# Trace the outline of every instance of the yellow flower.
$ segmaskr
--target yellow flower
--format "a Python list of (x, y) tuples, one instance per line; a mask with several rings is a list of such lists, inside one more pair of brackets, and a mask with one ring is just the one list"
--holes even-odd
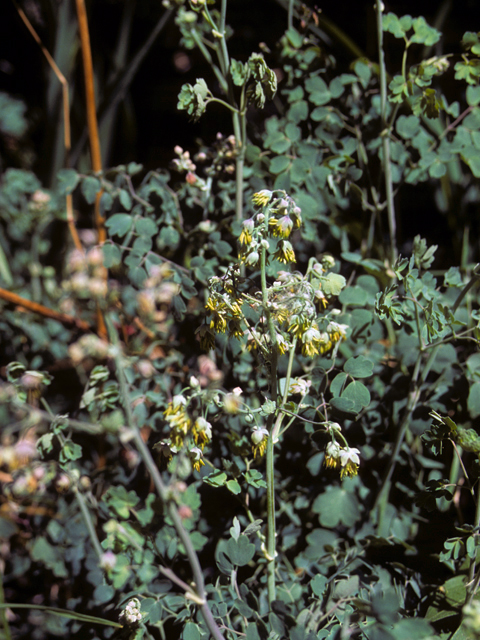
[(245, 246), (249, 245), (252, 241), (252, 233), (254, 229), (254, 221), (251, 217), (243, 222), (243, 228), (239, 238), (240, 245)]
[(340, 464), (340, 453), (341, 449), (337, 442), (332, 441), (327, 444), (325, 454), (324, 465), (328, 468), (337, 468)]
[(193, 469), (199, 471), (201, 467), (205, 465), (205, 464), (202, 458), (203, 456), (202, 451), (197, 447), (193, 447), (189, 452), (189, 457), (192, 464)]
[(225, 316), (226, 313), (225, 304), (217, 299), (213, 299), (210, 297), (206, 303), (205, 308), (209, 311), (212, 316), (210, 323), (210, 328), (215, 330), (218, 333), (224, 333), (227, 327), (227, 322)]
[(269, 226), (271, 230), (274, 237), (288, 238), (290, 235), (293, 228), (294, 224), (291, 218), (287, 214), (278, 219), (274, 218), (269, 218)]
[(243, 330), (242, 332), (240, 321), (237, 319), (232, 319), (229, 323), (229, 336), (231, 337), (235, 337), (239, 339), (243, 338)]
[(192, 427), (192, 433), (194, 438), (195, 444), (199, 446), (203, 451), (205, 444), (211, 441), (212, 433), (211, 424), (206, 420), (202, 417), (198, 417)]
[(209, 351), (215, 348), (215, 335), (213, 331), (206, 325), (201, 325), (196, 331), (196, 333), (199, 337), (200, 345), (203, 350)]
[(342, 480), (345, 476), (352, 477), (357, 476), (360, 462), (359, 453), (360, 453), (359, 449), (346, 447), (341, 449), (339, 453), (342, 468), (340, 476)]
[(253, 204), (260, 207), (264, 207), (269, 203), (272, 196), (273, 195), (271, 191), (265, 189), (253, 194), (252, 199)]
[(287, 240), (282, 240), (278, 242), (277, 249), (275, 252), (273, 257), (280, 262), (285, 264), (289, 263), (296, 262), (296, 258), (291, 243)]
[(260, 457), (263, 456), (265, 452), (267, 444), (269, 434), (267, 429), (255, 427), (251, 435), (252, 445), (252, 451), (255, 459), (258, 453)]

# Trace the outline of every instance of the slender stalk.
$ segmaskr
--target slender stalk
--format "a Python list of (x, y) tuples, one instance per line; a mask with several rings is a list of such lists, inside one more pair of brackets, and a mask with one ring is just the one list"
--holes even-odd
[(0, 619), (2, 624), (3, 630), (4, 640), (12, 640), (12, 638), (8, 620), (6, 613), (5, 604), (6, 606), (3, 585), (3, 565), (0, 569)]
[(396, 223), (393, 193), (393, 185), (391, 172), (390, 155), (390, 132), (387, 121), (387, 88), (386, 71), (383, 47), (383, 34), (382, 19), (383, 5), (381, 0), (377, 0), (376, 4), (377, 30), (379, 61), (380, 94), (381, 102), (381, 114), (383, 129), (382, 135), (383, 165), (386, 195), (389, 230), (390, 242), (390, 260), (393, 265), (397, 259), (396, 236)]
[(84, 497), (78, 489), (79, 488), (74, 487), (74, 491), (75, 497), (80, 508), (81, 513), (89, 534), (91, 541), (96, 553), (100, 559), (103, 554), (103, 550), (101, 546), (93, 524), (91, 516), (85, 501)]
[[(273, 413), (268, 416), (266, 427), (269, 433), (266, 451), (267, 512), (267, 540), (266, 557), (268, 562), (267, 567), (267, 584), (268, 598), (270, 606), (276, 598), (275, 567), (276, 546), (275, 541), (276, 534), (275, 511), (274, 461), (274, 427), (273, 423), (275, 414)], [(268, 297), (266, 275), (266, 248), (262, 246), (261, 259), (261, 284), (263, 308), (271, 341), (270, 362), (270, 390), (272, 402), (277, 402), (277, 339), (273, 319), (268, 308)], [(266, 206), (263, 212), (265, 216), (264, 226), (266, 237), (268, 233), (269, 206)]]
[(374, 507), (374, 511), (377, 511), (377, 526), (379, 535), (389, 534), (383, 530), (384, 524), (383, 518), (391, 487), (391, 481), (397, 461), (398, 456), (405, 437), (406, 432), (410, 423), (410, 419), (418, 403), (423, 385), (429, 373), (435, 359), (438, 347), (430, 352), (428, 359), (423, 368), (421, 375), (420, 372), (424, 354), (420, 353), (415, 364), (414, 371), (412, 376), (411, 389), (408, 396), (407, 404), (404, 411), (403, 417), (398, 428), (397, 436), (391, 456), (381, 483), (381, 488), (377, 496)]
[(196, 603), (199, 607), (206, 624), (210, 632), (215, 640), (225, 640), (215, 620), (207, 602), (205, 586), (202, 570), (188, 533), (185, 529), (170, 491), (168, 487), (164, 482), (148, 448), (145, 443), (135, 422), (131, 406), (127, 382), (124, 370), (118, 337), (111, 320), (106, 317), (110, 339), (114, 347), (114, 358), (119, 386), (128, 426), (132, 434), (135, 445), (152, 479), (158, 494), (165, 506), (176, 530), (177, 534), (185, 549), (186, 555), (192, 571), (195, 583), (186, 594), (186, 597)]
[[(477, 570), (477, 573), (475, 577), (476, 563), (476, 558), (475, 556), (471, 559), (470, 572), (469, 571), (470, 576), (469, 583), (467, 587), (467, 593), (466, 604), (470, 604), (472, 601), (477, 591), (480, 581), (480, 570)], [(478, 536), (478, 529), (480, 526), (480, 500), (478, 494), (478, 482), (477, 484), (477, 494), (478, 495), (474, 496), (476, 502), (476, 506), (474, 527), (477, 531), (476, 532)], [(472, 582), (473, 578), (475, 580)]]
[(293, 16), (294, 0), (288, 0), (288, 4), (287, 25), (288, 29), (291, 29), (293, 26)]

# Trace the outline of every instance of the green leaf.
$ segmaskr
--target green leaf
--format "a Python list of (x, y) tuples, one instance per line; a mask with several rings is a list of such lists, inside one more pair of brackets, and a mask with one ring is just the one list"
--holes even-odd
[(243, 566), (249, 563), (252, 559), (255, 553), (255, 545), (249, 542), (249, 538), (242, 533), (237, 540), (230, 538), (227, 543), (226, 552), (227, 556), (234, 565)]
[(250, 70), (248, 65), (246, 62), (245, 64), (232, 58), (230, 65), (230, 72), (232, 79), (233, 83), (237, 86), (243, 86), (247, 81), (250, 75)]
[(70, 460), (71, 461), (79, 459), (82, 457), (82, 447), (71, 440), (70, 439), (66, 439), (63, 444), (62, 449), (60, 455), (60, 460), (62, 463)]
[(340, 293), (339, 298), (339, 302), (344, 305), (359, 305), (364, 306), (368, 299), (368, 294), (366, 290), (356, 285), (344, 288)]
[(120, 189), (118, 193), (119, 200), (122, 207), (128, 211), (132, 208), (132, 198), (129, 192), (125, 189)]
[(477, 418), (480, 414), (480, 382), (476, 382), (470, 386), (468, 397), (468, 409), (470, 414), (472, 418)]
[(406, 116), (402, 114), (397, 120), (396, 125), (396, 129), (398, 134), (407, 140), (411, 140), (419, 133), (420, 129), (420, 118), (415, 115)]
[(207, 476), (202, 477), (204, 482), (212, 486), (217, 487), (223, 486), (226, 482), (227, 478), (227, 474), (219, 470), (215, 470)]
[(87, 176), (82, 180), (81, 185), (81, 191), (84, 196), (87, 203), (92, 204), (94, 203), (98, 192), (101, 190), (101, 183), (99, 179), (93, 176)]
[(228, 480), (226, 484), (228, 490), (235, 495), (237, 495), (241, 493), (241, 488), (237, 480), (231, 479), (233, 480)]
[(103, 262), (104, 266), (108, 269), (112, 267), (117, 266), (121, 263), (121, 253), (120, 249), (116, 244), (106, 242), (102, 247), (103, 258)]
[(201, 640), (202, 636), (198, 628), (197, 624), (190, 622), (186, 622), (181, 636), (183, 640)]
[(320, 276), (319, 279), (321, 283), (321, 287), (323, 292), (328, 296), (338, 296), (342, 290), (346, 285), (346, 279), (340, 274), (334, 273), (330, 273), (325, 276)]
[(266, 98), (271, 101), (274, 97), (277, 90), (277, 78), (275, 72), (267, 66), (262, 54), (252, 53), (249, 58), (248, 65), (251, 73), (251, 77), (253, 84), (248, 87), (246, 93), (248, 102), (253, 104), (258, 108), (264, 108)]
[(328, 88), (326, 83), (323, 79), (318, 76), (314, 76), (307, 79), (305, 83), (305, 87), (307, 91), (310, 95), (310, 101), (317, 106), (321, 106), (330, 102), (331, 94)]
[(354, 410), (359, 413), (362, 409), (370, 404), (370, 393), (367, 387), (361, 382), (355, 380), (346, 387), (342, 393), (341, 398), (344, 398), (350, 400), (354, 403)]
[(383, 30), (392, 34), (397, 38), (405, 38), (406, 34), (411, 28), (412, 20), (411, 16), (407, 15), (402, 17), (401, 20), (394, 13), (390, 12), (383, 15), (382, 18), (382, 26)]
[(197, 121), (202, 116), (206, 109), (208, 98), (212, 97), (212, 95), (208, 88), (204, 79), (197, 79), (195, 85), (187, 84), (183, 85), (178, 96), (177, 108), (180, 110), (186, 110), (193, 121)]
[(317, 574), (310, 582), (310, 586), (314, 594), (322, 598), (328, 585), (328, 581), (325, 575)]
[(358, 413), (355, 408), (355, 402), (349, 398), (341, 397), (335, 397), (330, 400), (330, 405), (338, 411), (345, 413)]
[(271, 160), (270, 165), (270, 172), (274, 174), (278, 174), (286, 170), (289, 166), (291, 161), (288, 157), (284, 156), (277, 156)]
[(333, 396), (336, 397), (340, 396), (342, 390), (346, 380), (347, 380), (347, 374), (343, 372), (339, 372), (332, 381), (330, 385), (330, 390)]
[(341, 487), (329, 487), (325, 492), (317, 497), (312, 506), (313, 513), (319, 514), (319, 520), (321, 525), (328, 528), (333, 528), (341, 524), (349, 527), (353, 525), (360, 516), (359, 504), (357, 498)]
[(113, 215), (106, 221), (105, 225), (109, 230), (110, 236), (117, 236), (122, 237), (126, 235), (130, 230), (132, 226), (133, 219), (131, 215), (126, 213), (119, 213)]
[(118, 486), (111, 486), (105, 493), (102, 498), (102, 501), (109, 505), (121, 518), (128, 518), (130, 514), (130, 509), (135, 507), (139, 503), (139, 498), (133, 490), (128, 492), (126, 490), (124, 486), (120, 485)]
[(72, 169), (62, 169), (57, 173), (57, 177), (59, 185), (58, 188), (60, 195), (64, 195), (72, 193), (80, 181), (80, 177), (76, 170)]
[(355, 378), (362, 378), (372, 376), (374, 363), (370, 360), (362, 355), (357, 356), (349, 358), (345, 363), (343, 368), (346, 373)]
[(294, 27), (290, 27), (285, 33), (290, 43), (294, 48), (298, 49), (302, 46), (303, 40), (302, 36)]

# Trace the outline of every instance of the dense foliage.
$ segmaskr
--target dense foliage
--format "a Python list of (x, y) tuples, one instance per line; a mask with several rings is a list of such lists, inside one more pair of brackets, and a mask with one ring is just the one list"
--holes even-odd
[[(466, 32), (460, 55), (442, 51), (441, 34), (421, 17), (397, 16), (376, 5), (378, 62), (359, 57), (344, 69), (325, 44), (319, 15), (291, 1), (284, 16), (286, 29), (276, 51), (251, 52), (242, 60), (231, 58), (227, 0), (165, 0), (165, 13), (174, 15), (185, 51), (199, 50), (212, 70), (211, 79), (193, 78), (180, 89), (177, 109), (193, 122), (224, 109), (231, 117), (231, 129), (188, 150), (175, 146), (169, 168), (146, 171), (136, 161), (108, 169), (59, 168), (52, 188), (46, 189), (19, 150), (29, 131), (27, 106), (16, 97), (0, 92), (1, 177), (0, 190), (1, 507), (0, 512), (1, 622), (3, 638), (129, 638), (346, 640), (475, 639), (480, 632), (480, 545), (480, 434), (480, 310), (477, 297), (480, 153), (480, 34)], [(440, 248), (415, 231), (410, 238), (396, 228), (416, 199), (443, 219), (450, 236)], [(400, 67), (386, 69), (383, 52), (401, 44)]]

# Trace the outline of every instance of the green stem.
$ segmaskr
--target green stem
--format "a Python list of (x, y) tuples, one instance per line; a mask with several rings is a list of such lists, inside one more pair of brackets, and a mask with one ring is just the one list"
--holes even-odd
[(288, 4), (288, 8), (287, 21), (288, 29), (291, 29), (293, 26), (293, 14), (294, 0), (289, 0)]
[[(84, 614), (80, 614), (70, 610), (57, 608), (44, 605), (38, 605), (26, 603), (6, 603), (0, 602), (0, 610), (4, 611), (7, 608), (11, 608), (44, 611), (50, 614), (92, 624), (99, 624), (118, 628), (122, 628), (121, 624), (116, 622), (94, 616)], [(5, 634), (5, 640), (11, 640), (11, 635)]]
[(91, 541), (96, 553), (100, 559), (103, 554), (103, 550), (101, 546), (94, 527), (92, 519), (85, 500), (83, 496), (79, 491), (78, 488), (74, 487), (74, 494), (81, 511), (83, 519), (86, 525)]
[(0, 573), (0, 619), (3, 627), (4, 635), (4, 640), (12, 640), (12, 638), (8, 620), (6, 613), (6, 607), (4, 591), (3, 586), (3, 569)]
[[(467, 593), (466, 604), (471, 604), (472, 601), (477, 591), (480, 580), (480, 570), (477, 570), (477, 574), (475, 577), (476, 563), (476, 555), (471, 560), (469, 576), (469, 582), (467, 588)], [(476, 504), (474, 527), (477, 531), (478, 536), (478, 529), (480, 526), (480, 500), (478, 494), (478, 481), (477, 484), (477, 495), (474, 497)]]
[(423, 385), (429, 373), (435, 359), (438, 347), (430, 352), (428, 359), (420, 376), (420, 369), (423, 359), (423, 354), (420, 353), (415, 364), (414, 371), (412, 377), (411, 388), (401, 423), (398, 428), (397, 436), (389, 462), (382, 480), (380, 491), (376, 499), (373, 511), (377, 513), (377, 523), (378, 535), (388, 535), (388, 531), (384, 531), (384, 518), (385, 510), (388, 500), (391, 487), (391, 481), (399, 453), (405, 437), (406, 432), (410, 423), (410, 419), (418, 403)]
[(377, 32), (379, 61), (381, 111), (382, 124), (384, 129), (382, 133), (383, 165), (385, 184), (387, 207), (390, 242), (390, 260), (393, 265), (397, 259), (396, 236), (396, 222), (393, 195), (393, 185), (391, 172), (390, 155), (390, 133), (387, 122), (387, 88), (386, 71), (383, 46), (383, 36), (382, 17), (383, 5), (381, 0), (376, 1)]
[(114, 348), (114, 358), (119, 386), (128, 426), (132, 434), (135, 445), (152, 479), (158, 494), (165, 506), (176, 530), (178, 536), (184, 547), (186, 555), (192, 571), (195, 583), (191, 590), (187, 592), (186, 597), (199, 605), (204, 620), (214, 640), (225, 640), (215, 621), (206, 599), (206, 593), (202, 570), (196, 553), (189, 536), (184, 527), (176, 506), (167, 485), (165, 485), (149, 450), (145, 443), (135, 422), (131, 406), (126, 378), (117, 334), (110, 317), (106, 316), (110, 339)]
[[(273, 422), (275, 414), (269, 414), (266, 426), (269, 433), (266, 452), (267, 511), (267, 540), (266, 557), (268, 562), (267, 567), (267, 588), (270, 607), (276, 598), (275, 569), (275, 561), (276, 549), (275, 540), (276, 534), (275, 511), (274, 461), (274, 429)], [(272, 401), (276, 403), (278, 394), (277, 389), (277, 341), (274, 323), (269, 308), (266, 274), (266, 248), (262, 245), (261, 258), (261, 282), (263, 309), (267, 322), (271, 345), (270, 358), (270, 391)], [(263, 209), (265, 217), (264, 225), (265, 237), (268, 237), (269, 206)]]

